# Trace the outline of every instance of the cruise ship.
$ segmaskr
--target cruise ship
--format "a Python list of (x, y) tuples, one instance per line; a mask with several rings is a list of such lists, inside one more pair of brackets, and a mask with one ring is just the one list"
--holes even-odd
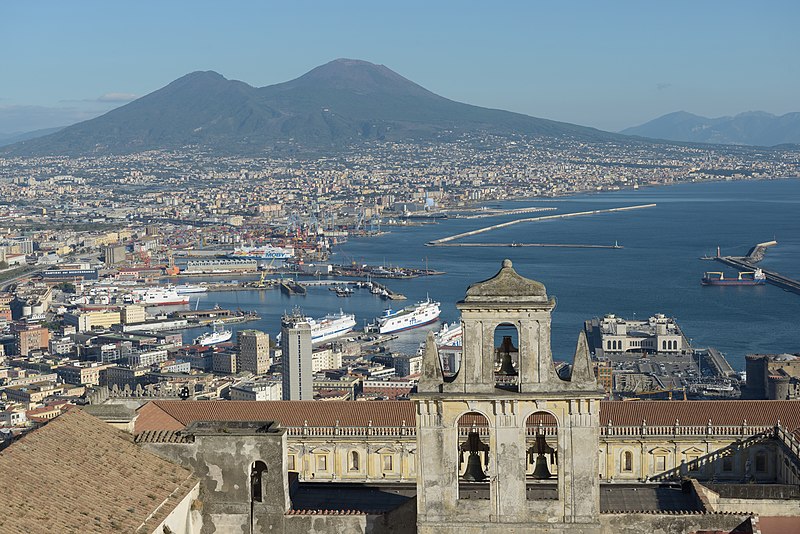
[(394, 311), (390, 309), (385, 310), (384, 314), (376, 319), (373, 328), (381, 334), (387, 334), (411, 329), (432, 323), (438, 320), (440, 313), (440, 303), (428, 299), (406, 307), (398, 311)]
[(156, 287), (139, 289), (135, 290), (130, 294), (131, 302), (144, 306), (175, 305), (189, 304), (189, 297), (185, 295), (180, 295), (174, 288)]
[(275, 260), (285, 260), (294, 257), (294, 248), (286, 248), (269, 245), (255, 247), (242, 247), (235, 250), (227, 255), (228, 258), (236, 259)]
[(452, 322), (454, 323), (445, 324), (435, 335), (435, 339), (436, 345), (440, 348), (460, 348), (462, 345), (463, 334), (462, 336), (462, 327), (460, 322)]
[(224, 328), (222, 321), (214, 321), (212, 332), (207, 332), (194, 339), (193, 343), (196, 345), (207, 346), (225, 342), (230, 340), (232, 336), (232, 331)]

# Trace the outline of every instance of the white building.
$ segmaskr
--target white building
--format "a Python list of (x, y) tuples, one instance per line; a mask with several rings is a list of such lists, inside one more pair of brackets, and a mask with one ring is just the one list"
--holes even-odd
[(230, 400), (256, 401), (271, 401), (282, 400), (282, 385), (280, 381), (275, 380), (268, 378), (263, 379), (242, 381), (230, 387)]
[(599, 322), (602, 352), (607, 353), (641, 352), (660, 353), (679, 353), (689, 348), (676, 322), (662, 314), (657, 314), (645, 320), (626, 320), (609, 313)]

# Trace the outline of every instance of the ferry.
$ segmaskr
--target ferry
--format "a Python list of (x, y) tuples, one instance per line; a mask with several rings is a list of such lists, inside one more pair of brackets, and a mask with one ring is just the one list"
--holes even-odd
[(134, 290), (128, 297), (134, 304), (138, 304), (143, 306), (180, 305), (189, 304), (189, 297), (184, 295), (179, 295), (177, 291), (173, 288), (157, 287), (152, 287)]
[(227, 255), (228, 258), (235, 259), (276, 260), (285, 260), (294, 257), (294, 249), (278, 247), (269, 245), (254, 247), (242, 247), (236, 249)]
[(307, 318), (311, 326), (312, 344), (320, 344), (332, 339), (346, 334), (353, 330), (357, 323), (354, 314), (346, 314), (341, 310), (337, 313), (329, 314), (320, 319)]
[(463, 334), (460, 322), (452, 322), (454, 323), (445, 324), (435, 335), (435, 341), (438, 348), (460, 348), (462, 345)]
[(195, 345), (208, 346), (229, 341), (232, 336), (232, 331), (225, 328), (222, 321), (214, 321), (212, 324), (212, 332), (207, 332), (194, 339), (193, 344)]
[(190, 294), (203, 293), (207, 292), (207, 286), (203, 284), (198, 285), (194, 284), (182, 284), (174, 286), (175, 291), (179, 294)]
[(398, 332), (423, 326), (437, 321), (440, 314), (440, 303), (428, 299), (406, 307), (398, 311), (394, 311), (390, 309), (385, 310), (383, 315), (377, 318), (373, 324), (373, 329), (381, 334), (386, 334)]
[(764, 285), (766, 282), (766, 276), (759, 267), (755, 271), (745, 272), (739, 272), (737, 278), (725, 278), (723, 272), (706, 272), (700, 283), (703, 285), (711, 285), (715, 286), (720, 285), (743, 286)]
[[(341, 310), (337, 313), (328, 314), (320, 319), (316, 319), (302, 315), (299, 309), (295, 309), (293, 315), (284, 317), (284, 320), (291, 318), (299, 321), (308, 323), (311, 327), (311, 337), (312, 345), (318, 345), (351, 332), (356, 325), (356, 319), (354, 314), (346, 314)], [(276, 340), (280, 343), (282, 334), (278, 333)]]

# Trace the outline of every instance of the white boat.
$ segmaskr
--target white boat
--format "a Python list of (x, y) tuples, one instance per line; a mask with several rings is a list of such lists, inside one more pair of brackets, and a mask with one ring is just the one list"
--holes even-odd
[(189, 304), (189, 297), (181, 295), (173, 288), (157, 287), (152, 287), (134, 290), (130, 295), (133, 303), (145, 306), (170, 305)]
[(179, 294), (190, 294), (203, 293), (207, 292), (207, 288), (205, 285), (189, 284), (182, 284), (174, 286), (175, 291)]
[(394, 311), (390, 309), (385, 310), (383, 315), (377, 318), (374, 324), (374, 329), (381, 334), (387, 334), (411, 329), (430, 324), (438, 320), (440, 313), (440, 303), (426, 299), (415, 304), (407, 306), (399, 311)]
[(354, 314), (346, 314), (341, 310), (337, 313), (329, 314), (320, 319), (306, 318), (311, 326), (312, 344), (320, 344), (332, 339), (347, 334), (357, 325)]
[(435, 335), (435, 342), (439, 348), (454, 348), (461, 347), (463, 337), (461, 323), (459, 322), (452, 322), (454, 323), (445, 324)]
[(197, 345), (206, 346), (212, 345), (228, 341), (232, 338), (232, 331), (224, 328), (224, 324), (220, 321), (216, 321), (212, 323), (212, 332), (207, 332), (194, 339), (193, 344)]

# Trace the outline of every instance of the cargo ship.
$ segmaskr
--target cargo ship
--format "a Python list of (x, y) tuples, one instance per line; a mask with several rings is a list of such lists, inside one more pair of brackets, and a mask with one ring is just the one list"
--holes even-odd
[(193, 341), (194, 345), (208, 346), (229, 341), (232, 336), (232, 331), (225, 328), (221, 321), (214, 321), (212, 332), (207, 332), (196, 338)]
[(745, 286), (764, 285), (766, 282), (766, 276), (760, 268), (754, 271), (740, 272), (737, 278), (725, 278), (723, 272), (705, 272), (701, 282), (702, 285), (721, 286)]
[(228, 254), (227, 257), (232, 259), (269, 260), (285, 260), (294, 257), (294, 248), (286, 248), (269, 245), (255, 247), (241, 247)]
[(398, 311), (394, 311), (390, 309), (385, 310), (383, 315), (377, 318), (371, 328), (381, 334), (386, 334), (398, 332), (415, 328), (430, 324), (438, 320), (440, 313), (440, 303), (428, 299), (406, 307)]

